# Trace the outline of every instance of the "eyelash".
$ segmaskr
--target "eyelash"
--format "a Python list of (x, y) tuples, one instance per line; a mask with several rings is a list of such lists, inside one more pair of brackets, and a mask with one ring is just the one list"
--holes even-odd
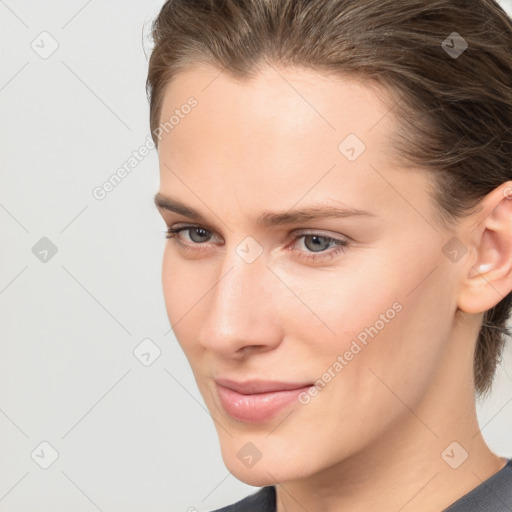
[[(326, 261), (331, 259), (338, 254), (344, 252), (349, 245), (348, 241), (327, 236), (316, 233), (300, 232), (296, 234), (293, 243), (307, 236), (317, 236), (335, 244), (334, 249), (328, 252), (324, 251), (320, 251), (306, 255), (301, 255), (300, 257), (308, 261)], [(172, 228), (170, 227), (164, 232), (167, 239), (175, 238), (175, 243), (182, 248), (188, 250), (198, 250), (193, 248), (192, 249), (191, 244), (182, 242), (176, 235), (182, 231), (194, 229), (202, 229), (212, 234), (212, 231), (196, 225), (186, 225), (176, 228)], [(204, 245), (204, 243), (194, 242), (192, 245)]]

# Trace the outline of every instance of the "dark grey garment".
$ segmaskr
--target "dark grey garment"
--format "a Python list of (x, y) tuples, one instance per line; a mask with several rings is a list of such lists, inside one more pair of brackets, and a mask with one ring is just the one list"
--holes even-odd
[(442, 512), (512, 512), (512, 459), (509, 459), (506, 466), (483, 482), (471, 491), (459, 499)]
[(255, 493), (232, 505), (213, 511), (214, 512), (276, 512), (276, 495), (274, 486), (266, 486)]
[[(442, 512), (512, 512), (512, 459), (509, 459), (506, 466), (448, 507)], [(217, 510), (212, 512), (276, 512), (276, 498), (275, 487), (268, 486), (232, 505)]]

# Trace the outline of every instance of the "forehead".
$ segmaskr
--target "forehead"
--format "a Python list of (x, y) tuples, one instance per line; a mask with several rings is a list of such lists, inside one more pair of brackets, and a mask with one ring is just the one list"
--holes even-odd
[[(200, 194), (234, 197), (255, 212), (265, 206), (271, 207), (278, 201), (282, 207), (290, 207), (298, 201), (337, 199), (361, 208), (396, 200), (399, 188), (424, 187), (425, 176), (395, 168), (388, 149), (388, 137), (396, 127), (390, 109), (392, 103), (385, 91), (374, 83), (364, 84), (354, 78), (324, 75), (310, 70), (268, 67), (250, 80), (240, 81), (223, 72), (207, 66), (197, 66), (178, 74), (166, 88), (159, 122), (164, 123), (173, 115), (180, 119), (167, 133), (163, 133), (159, 146), (162, 188), (179, 188), (182, 193), (192, 199)], [(198, 102), (194, 108), (182, 109), (191, 96)]]
[[(315, 132), (320, 135), (325, 132), (340, 138), (346, 131), (368, 136), (385, 116), (389, 119), (373, 135), (380, 133), (388, 126), (392, 116), (387, 116), (393, 102), (384, 87), (371, 80), (360, 81), (354, 77), (329, 75), (302, 68), (282, 68), (267, 66), (250, 79), (237, 80), (228, 73), (209, 66), (199, 64), (178, 73), (164, 91), (160, 120), (162, 124), (193, 95), (200, 104), (193, 117), (207, 118), (209, 127), (221, 127), (224, 133), (229, 127), (241, 135), (263, 128), (270, 138), (275, 130), (291, 129), (293, 137), (313, 136)], [(246, 123), (250, 117), (251, 124)]]

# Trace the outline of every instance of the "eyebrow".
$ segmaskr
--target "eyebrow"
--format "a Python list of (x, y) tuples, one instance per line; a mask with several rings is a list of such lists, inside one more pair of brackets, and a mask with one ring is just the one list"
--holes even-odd
[[(283, 212), (272, 212), (268, 211), (261, 213), (257, 220), (257, 224), (261, 227), (267, 227), (292, 224), (298, 224), (303, 222), (329, 218), (342, 218), (354, 216), (367, 216), (376, 217), (377, 215), (371, 212), (354, 208), (346, 207), (340, 207), (328, 204), (318, 204), (301, 209), (291, 210)], [(199, 212), (175, 199), (165, 196), (161, 193), (157, 193), (154, 198), (155, 205), (158, 209), (173, 212), (194, 220), (201, 222), (206, 222), (206, 220)]]

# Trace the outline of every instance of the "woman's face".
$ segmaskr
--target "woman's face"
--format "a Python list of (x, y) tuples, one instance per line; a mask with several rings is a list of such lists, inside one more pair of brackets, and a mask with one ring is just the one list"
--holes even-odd
[[(268, 68), (252, 81), (238, 82), (215, 69), (200, 67), (182, 72), (166, 89), (160, 122), (173, 121), (160, 134), (160, 198), (178, 202), (201, 217), (189, 216), (161, 206), (161, 214), (169, 227), (195, 226), (166, 241), (162, 276), (166, 307), (172, 328), (189, 361), (201, 393), (215, 423), (225, 464), (234, 475), (253, 486), (306, 477), (370, 447), (411, 414), (409, 409), (430, 400), (445, 380), (466, 377), (468, 369), (448, 355), (456, 305), (456, 266), (444, 247), (451, 237), (434, 222), (429, 175), (417, 169), (400, 169), (393, 164), (386, 138), (395, 129), (389, 110), (372, 89), (350, 79), (326, 78), (311, 71)], [(342, 210), (323, 218), (321, 211)], [(310, 217), (300, 211), (314, 212), (318, 217)]]

